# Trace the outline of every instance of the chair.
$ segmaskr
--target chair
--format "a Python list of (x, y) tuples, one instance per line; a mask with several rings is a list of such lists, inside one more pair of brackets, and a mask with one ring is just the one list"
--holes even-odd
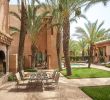
[(58, 71), (56, 70), (54, 70), (52, 74), (49, 74), (48, 79), (54, 79), (56, 74)]
[(58, 71), (55, 75), (54, 79), (50, 80), (48, 80), (45, 84), (44, 82), (44, 87), (58, 87), (58, 85), (60, 74)]
[(17, 83), (17, 88), (20, 88), (18, 87), (23, 86), (27, 84), (28, 83), (25, 84), (23, 80), (22, 80), (19, 72), (18, 72), (15, 74)]
[(21, 70), (21, 76), (23, 80), (29, 80), (29, 76), (30, 76), (28, 72), (24, 72), (24, 70)]

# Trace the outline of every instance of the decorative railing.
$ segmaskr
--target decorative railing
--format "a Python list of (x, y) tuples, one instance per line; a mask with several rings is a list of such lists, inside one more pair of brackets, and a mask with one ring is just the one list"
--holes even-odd
[(11, 36), (9, 36), (6, 34), (4, 34), (0, 32), (0, 43), (7, 44), (5, 45), (10, 45), (12, 40)]

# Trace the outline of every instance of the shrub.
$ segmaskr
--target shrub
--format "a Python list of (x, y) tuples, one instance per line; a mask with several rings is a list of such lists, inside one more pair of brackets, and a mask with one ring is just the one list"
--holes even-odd
[(105, 66), (109, 68), (110, 68), (110, 64), (106, 64)]
[(16, 79), (14, 74), (10, 74), (8, 77), (8, 81), (15, 81)]
[(32, 68), (28, 68), (23, 71), (27, 72), (37, 72), (37, 70)]

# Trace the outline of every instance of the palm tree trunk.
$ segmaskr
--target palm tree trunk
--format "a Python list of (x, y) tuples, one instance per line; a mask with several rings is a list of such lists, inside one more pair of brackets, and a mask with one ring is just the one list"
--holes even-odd
[(19, 39), (19, 43), (18, 54), (18, 67), (19, 65), (18, 70), (20, 73), (23, 68), (23, 62), (24, 58), (23, 60), (24, 56), (23, 58), (24, 48), (25, 36), (27, 32), (26, 27), (26, 20), (27, 18), (26, 9), (24, 5), (24, 3), (22, 0), (21, 9), (21, 27)]
[(88, 67), (89, 68), (90, 68), (92, 61), (93, 48), (92, 45), (90, 45), (89, 54)]
[(35, 68), (36, 64), (36, 46), (34, 44), (32, 45), (31, 46), (32, 58), (32, 68)]
[(58, 28), (57, 34), (56, 43), (57, 55), (58, 63), (59, 71), (63, 70), (62, 69), (61, 60), (61, 51), (60, 53), (61, 47), (61, 34), (59, 26)]
[(71, 70), (70, 61), (69, 50), (69, 46), (70, 32), (70, 26), (69, 19), (67, 16), (64, 20), (63, 27), (63, 51), (65, 60), (65, 64), (67, 72), (67, 74), (69, 77), (72, 73)]
[(84, 48), (82, 51), (82, 59), (84, 62)]

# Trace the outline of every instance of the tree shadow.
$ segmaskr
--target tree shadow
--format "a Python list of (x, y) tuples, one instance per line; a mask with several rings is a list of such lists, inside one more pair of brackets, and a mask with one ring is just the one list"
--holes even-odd
[(19, 93), (24, 92), (43, 92), (43, 88), (39, 86), (35, 86), (37, 87), (32, 87), (26, 88), (28, 87), (23, 88), (23, 87), (18, 88), (14, 87), (16, 88), (11, 88), (11, 89), (7, 91), (9, 92), (21, 92)]

